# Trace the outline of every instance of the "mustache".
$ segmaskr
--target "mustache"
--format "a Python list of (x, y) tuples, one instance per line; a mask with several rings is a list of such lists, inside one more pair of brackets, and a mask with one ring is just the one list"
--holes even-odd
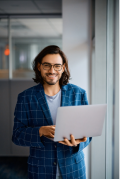
[(57, 75), (57, 73), (46, 73), (46, 75)]

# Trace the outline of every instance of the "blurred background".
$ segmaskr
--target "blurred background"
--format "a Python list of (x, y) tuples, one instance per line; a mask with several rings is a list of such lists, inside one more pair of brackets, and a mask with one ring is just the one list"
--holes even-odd
[(36, 85), (33, 81), (34, 74), (32, 68), (32, 62), (39, 52), (45, 47), (49, 45), (58, 45), (65, 53), (68, 58), (68, 62), (72, 78), (70, 82), (81, 87), (87, 91), (89, 104), (100, 104), (107, 103), (107, 113), (102, 133), (102, 135), (98, 137), (94, 137), (90, 145), (84, 149), (87, 175), (87, 179), (119, 179), (119, 39), (119, 0), (37, 0), (0, 0), (0, 179), (27, 179), (27, 158), (29, 154), (29, 148), (14, 145), (11, 140), (14, 120), (14, 111), (18, 94), (29, 87)]

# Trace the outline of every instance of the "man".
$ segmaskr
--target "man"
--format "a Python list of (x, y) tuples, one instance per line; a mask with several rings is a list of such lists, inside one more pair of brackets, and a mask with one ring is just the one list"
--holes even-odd
[(72, 84), (69, 84), (70, 74), (68, 67), (68, 63), (65, 54), (61, 51), (59, 47), (53, 45), (45, 48), (38, 54), (33, 63), (33, 68), (35, 72), (35, 78), (33, 79), (38, 85), (28, 89), (24, 91), (18, 95), (18, 100), (16, 106), (14, 116), (15, 114), (13, 133), (12, 141), (17, 145), (26, 146), (30, 146), (30, 154), (28, 160), (28, 178), (31, 179), (76, 179), (85, 179), (86, 175), (84, 157), (83, 149), (91, 142), (91, 138), (87, 138), (79, 139), (75, 140), (73, 135), (71, 135), (71, 141), (65, 138), (64, 141), (54, 142), (45, 137), (54, 137), (56, 119), (57, 107), (62, 106), (87, 105), (88, 103), (85, 90)]

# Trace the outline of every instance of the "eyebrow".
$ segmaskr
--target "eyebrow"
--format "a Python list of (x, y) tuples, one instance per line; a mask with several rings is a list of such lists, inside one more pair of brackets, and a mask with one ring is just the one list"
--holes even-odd
[[(51, 63), (45, 62), (42, 64), (50, 64), (51, 66)], [(56, 64), (53, 65), (63, 65), (58, 63)]]

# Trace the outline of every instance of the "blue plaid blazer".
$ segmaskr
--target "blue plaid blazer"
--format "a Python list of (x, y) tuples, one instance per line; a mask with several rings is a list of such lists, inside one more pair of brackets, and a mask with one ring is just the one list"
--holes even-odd
[[(62, 178), (65, 179), (86, 179), (86, 171), (85, 167), (84, 154), (82, 150), (89, 144), (92, 138), (87, 138), (87, 141), (81, 143), (76, 147), (70, 147), (50, 140), (43, 136), (41, 138), (39, 135), (39, 128), (42, 126), (53, 125), (53, 124), (49, 108), (46, 99), (43, 87), (41, 84), (39, 84), (28, 89), (19, 94), (14, 114), (15, 118), (14, 119), (14, 123), (12, 140), (16, 145), (25, 146), (30, 146), (30, 154), (28, 158), (28, 179), (56, 179), (56, 167), (58, 162)], [(86, 93), (83, 89), (72, 84), (67, 84), (61, 88), (62, 93), (61, 106), (66, 106), (87, 105), (88, 103)]]

